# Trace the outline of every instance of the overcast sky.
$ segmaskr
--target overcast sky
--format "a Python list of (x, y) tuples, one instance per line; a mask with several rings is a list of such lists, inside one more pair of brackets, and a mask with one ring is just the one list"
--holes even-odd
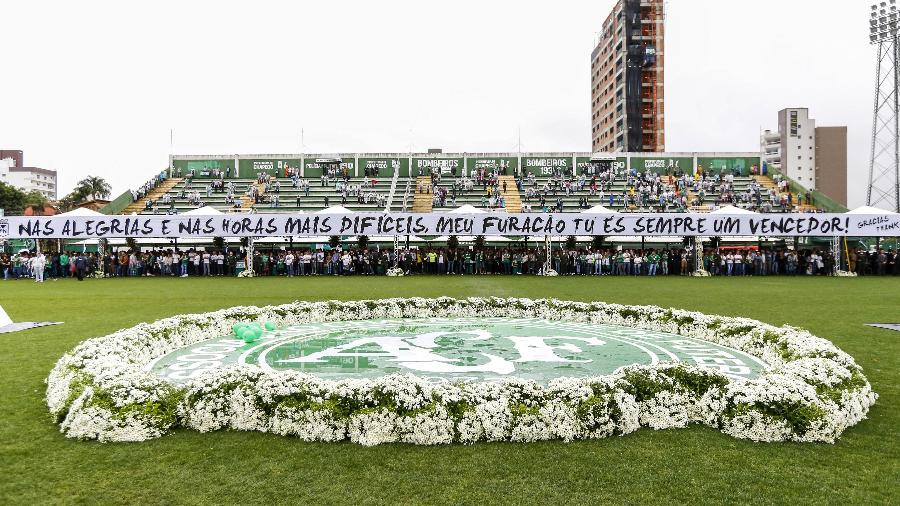
[[(167, 165), (172, 128), (175, 154), (300, 153), (302, 129), (305, 152), (405, 151), (441, 147), (448, 151), (516, 151), (520, 130), (522, 151), (590, 151), (590, 53), (613, 0), (551, 2), (423, 1), (255, 2), (200, 1), (112, 2), (37, 2), (2, 0), (2, 63), (0, 73), (0, 148), (25, 150), (25, 164), (59, 170), (60, 197), (85, 175), (101, 175), (112, 183), (115, 195), (139, 184)], [(819, 125), (848, 125), (851, 205), (863, 203), (866, 186), (875, 54), (867, 42), (869, 2), (826, 0), (671, 0), (666, 7), (666, 126), (668, 151), (758, 151), (760, 128), (775, 129), (778, 109), (807, 106)]]

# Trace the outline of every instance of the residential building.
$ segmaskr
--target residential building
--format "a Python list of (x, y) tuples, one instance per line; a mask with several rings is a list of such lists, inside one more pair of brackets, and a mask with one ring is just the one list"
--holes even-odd
[(0, 150), (0, 181), (28, 192), (38, 191), (50, 200), (57, 200), (57, 174), (55, 170), (24, 166), (24, 159), (23, 152), (19, 150)]
[(598, 42), (591, 55), (591, 98), (592, 152), (665, 152), (664, 91), (664, 0), (619, 0), (605, 21)]
[(815, 119), (811, 118), (807, 108), (787, 108), (778, 112), (778, 131), (767, 130), (760, 136), (760, 147), (762, 159), (766, 166), (785, 175), (807, 190), (818, 190), (845, 207), (847, 202), (847, 128), (843, 126), (835, 127), (817, 127)]

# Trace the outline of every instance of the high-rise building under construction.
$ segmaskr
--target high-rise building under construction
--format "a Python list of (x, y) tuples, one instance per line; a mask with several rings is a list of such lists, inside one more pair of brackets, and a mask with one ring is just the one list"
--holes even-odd
[(619, 0), (604, 23), (600, 39), (591, 56), (591, 94), (592, 148), (593, 152), (665, 152), (664, 104), (664, 0)]

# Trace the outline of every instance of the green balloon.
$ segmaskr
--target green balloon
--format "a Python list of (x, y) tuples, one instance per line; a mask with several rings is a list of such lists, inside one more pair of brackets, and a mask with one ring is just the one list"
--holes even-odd
[(241, 323), (240, 323), (233, 325), (232, 328), (234, 335), (239, 336), (240, 336), (241, 330), (245, 328), (247, 324)]
[(258, 337), (253, 329), (249, 328), (246, 328), (241, 331), (240, 336), (246, 343), (251, 343), (257, 339)]
[(266, 322), (265, 325), (265, 329), (269, 331), (273, 331), (276, 329), (276, 325), (274, 323), (270, 322)]

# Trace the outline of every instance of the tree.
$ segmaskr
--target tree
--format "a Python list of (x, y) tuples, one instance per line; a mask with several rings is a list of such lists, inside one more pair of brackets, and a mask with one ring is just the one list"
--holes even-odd
[(592, 248), (596, 250), (602, 249), (604, 247), (604, 243), (606, 238), (605, 236), (594, 236), (592, 240)]
[(44, 210), (48, 207), (49, 201), (41, 192), (34, 190), (25, 195), (25, 209), (31, 209), (34, 214), (37, 215), (43, 214)]
[(359, 249), (362, 250), (366, 250), (368, 246), (369, 241), (369, 237), (366, 235), (361, 235), (357, 237), (357, 244)]
[(111, 193), (111, 186), (102, 177), (94, 176), (88, 176), (77, 183), (76, 188), (73, 192), (78, 191), (85, 197), (90, 196), (90, 200), (96, 200), (98, 197), (104, 199), (109, 197)]
[(575, 250), (577, 247), (577, 240), (575, 236), (568, 236), (565, 243), (565, 246), (567, 250)]
[(459, 246), (459, 241), (457, 236), (453, 235), (449, 237), (447, 241), (447, 245), (448, 249), (453, 250), (457, 249)]
[(340, 237), (338, 236), (330, 236), (329, 239), (329, 246), (333, 249), (338, 247), (340, 243)]
[(476, 236), (474, 240), (474, 244), (475, 248), (479, 250), (484, 248), (485, 246), (485, 237), (481, 235), (477, 236)]
[(4, 209), (7, 214), (18, 214), (22, 212), (26, 205), (26, 194), (17, 188), (2, 182), (0, 182), (0, 209)]

